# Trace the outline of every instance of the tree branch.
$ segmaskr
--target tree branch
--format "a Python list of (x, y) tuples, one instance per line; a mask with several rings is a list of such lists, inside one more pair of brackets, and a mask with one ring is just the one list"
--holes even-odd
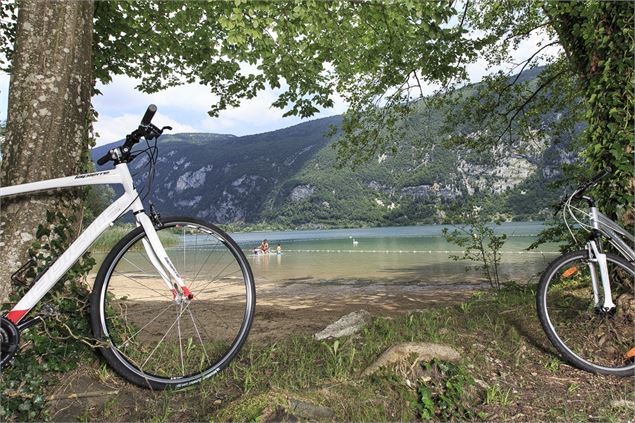
[[(564, 70), (555, 74), (550, 78), (542, 83), (519, 107), (515, 108), (514, 114), (509, 118), (507, 126), (499, 136), (496, 143), (500, 142), (503, 137), (507, 132), (511, 130), (513, 123), (515, 119), (524, 109), (537, 95), (541, 91), (550, 85), (554, 81), (563, 74), (564, 74)], [(509, 109), (508, 111), (504, 112), (503, 116), (507, 116), (514, 109)]]
[(549, 25), (551, 23), (551, 19), (548, 19), (543, 22), (537, 26), (534, 27), (522, 33), (516, 34), (512, 33), (503, 40), (503, 44), (510, 40), (514, 38), (527, 36), (536, 30), (544, 27)]
[(515, 84), (518, 80), (525, 69), (529, 64), (540, 52), (549, 47), (560, 43), (555, 41), (550, 43), (546, 44), (536, 51), (527, 59), (523, 62), (520, 63), (524, 63), (522, 67), (515, 77), (514, 81), (513, 81), (506, 87), (508, 88)]
[(419, 88), (420, 93), (420, 97), (423, 98), (424, 96), (422, 89), (421, 83), (418, 76), (416, 71), (413, 71), (414, 76), (417, 81), (417, 84)]
[(464, 22), (466, 18), (467, 12), (470, 2), (471, 1), (467, 0), (464, 9), (463, 14), (459, 27), (462, 28), (463, 28)]

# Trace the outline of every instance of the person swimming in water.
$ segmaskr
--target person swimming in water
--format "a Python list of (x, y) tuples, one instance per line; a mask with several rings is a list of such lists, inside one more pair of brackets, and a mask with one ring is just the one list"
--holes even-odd
[(258, 247), (253, 250), (254, 254), (258, 255), (261, 254), (268, 254), (269, 252), (269, 244), (267, 239), (264, 239), (261, 243), (259, 247)]

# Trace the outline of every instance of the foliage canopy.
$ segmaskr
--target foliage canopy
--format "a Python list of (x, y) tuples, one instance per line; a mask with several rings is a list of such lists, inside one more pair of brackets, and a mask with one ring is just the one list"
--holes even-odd
[[(337, 148), (343, 161), (361, 162), (382, 152), (399, 149), (411, 114), (420, 112), (430, 100), (440, 102), (445, 109), (452, 140), (463, 146), (485, 148), (500, 145), (513, 149), (529, 140), (536, 142), (556, 141), (564, 131), (579, 136), (586, 122), (581, 148), (592, 172), (610, 164), (616, 169), (615, 178), (601, 189), (613, 193), (604, 205), (613, 213), (629, 204), (631, 196), (625, 183), (633, 177), (633, 89), (632, 85), (633, 33), (633, 9), (629, 2), (564, 2), (537, 0), (424, 2), (408, 0), (396, 2), (324, 2), (315, 0), (270, 2), (236, 0), (232, 2), (144, 1), (96, 2), (94, 42), (95, 78), (107, 83), (113, 75), (124, 74), (139, 79), (141, 91), (152, 92), (187, 82), (198, 82), (209, 87), (218, 101), (209, 108), (212, 116), (269, 87), (279, 89), (279, 95), (273, 106), (283, 109), (287, 115), (309, 116), (332, 105), (339, 94), (350, 106), (343, 125), (344, 135)], [(468, 66), (483, 66), (491, 71), (466, 100), (455, 91), (469, 82)], [(538, 65), (548, 65), (537, 82), (523, 81), (511, 76)], [(2, 38), (5, 70), (10, 64), (11, 32), (4, 19)], [(464, 122), (479, 123), (479, 131), (463, 133)], [(436, 86), (440, 95), (431, 100), (425, 87)], [(13, 13), (13, 5), (2, 2), (3, 16)], [(424, 144), (434, 141), (420, 133), (419, 140)], [(520, 50), (529, 48), (529, 54), (518, 60)]]

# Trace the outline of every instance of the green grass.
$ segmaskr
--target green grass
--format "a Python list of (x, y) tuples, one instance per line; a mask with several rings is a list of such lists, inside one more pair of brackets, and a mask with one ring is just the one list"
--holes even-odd
[(506, 406), (511, 404), (511, 396), (512, 388), (502, 388), (499, 384), (495, 384), (486, 390), (485, 397), (485, 404), (490, 405)]
[[(522, 413), (522, 420), (555, 420), (566, 421), (572, 417), (597, 413), (596, 404), (610, 404), (612, 399), (630, 399), (631, 387), (628, 380), (602, 379), (598, 389), (593, 388), (598, 377), (561, 365), (557, 368), (546, 368), (543, 363), (553, 357), (535, 314), (535, 287), (509, 286), (496, 293), (478, 293), (465, 304), (433, 308), (389, 318), (377, 317), (357, 335), (336, 340), (318, 341), (307, 335), (294, 335), (269, 343), (248, 343), (229, 367), (211, 379), (184, 391), (154, 393), (130, 388), (118, 397), (120, 402), (109, 402), (107, 413), (98, 407), (90, 409), (84, 417), (88, 420), (215, 421), (242, 421), (283, 420), (290, 415), (310, 420), (317, 419), (298, 415), (292, 404), (299, 402), (327, 407), (334, 412), (334, 421), (507, 420)], [(462, 359), (456, 365), (442, 362), (422, 363), (415, 366), (390, 367), (366, 377), (362, 373), (386, 349), (399, 342), (437, 342), (452, 346), (460, 352)], [(629, 409), (601, 409), (603, 419), (617, 421), (628, 417)], [(120, 380), (113, 375), (111, 384)]]
[[(331, 408), (336, 413), (336, 420), (372, 421), (399, 420), (411, 421), (424, 418), (458, 419), (473, 418), (479, 414), (478, 406), (484, 402), (484, 393), (478, 393), (473, 384), (471, 372), (463, 363), (451, 368), (440, 362), (431, 373), (435, 375), (431, 380), (412, 378), (410, 386), (406, 383), (407, 375), (385, 371), (369, 377), (362, 376), (363, 371), (387, 348), (399, 342), (442, 342), (461, 349), (464, 340), (455, 332), (447, 329), (467, 322), (466, 307), (455, 306), (450, 314), (446, 309), (433, 309), (389, 319), (378, 317), (357, 336), (319, 342), (308, 336), (293, 336), (268, 345), (249, 344), (227, 369), (202, 385), (197, 395), (211, 396), (221, 392), (223, 405), (215, 410), (205, 410), (203, 415), (182, 415), (175, 409), (165, 420), (186, 419), (217, 421), (255, 421), (277, 407), (289, 409), (288, 399), (292, 398)], [(484, 303), (492, 300), (476, 296), (469, 308), (479, 309)], [(480, 326), (486, 324), (495, 327), (501, 324), (483, 317), (478, 317)], [(156, 412), (163, 416), (165, 404), (162, 399), (156, 403)], [(427, 372), (422, 364), (418, 371)], [(468, 320), (474, 322), (474, 314)], [(177, 394), (167, 394), (176, 398)], [(136, 419), (140, 416), (127, 416)]]

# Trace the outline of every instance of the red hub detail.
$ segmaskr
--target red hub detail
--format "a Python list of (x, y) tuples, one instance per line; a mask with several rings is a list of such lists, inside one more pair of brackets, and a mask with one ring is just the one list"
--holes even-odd
[(183, 292), (188, 299), (191, 300), (195, 297), (194, 296), (186, 286), (183, 286), (182, 288)]

